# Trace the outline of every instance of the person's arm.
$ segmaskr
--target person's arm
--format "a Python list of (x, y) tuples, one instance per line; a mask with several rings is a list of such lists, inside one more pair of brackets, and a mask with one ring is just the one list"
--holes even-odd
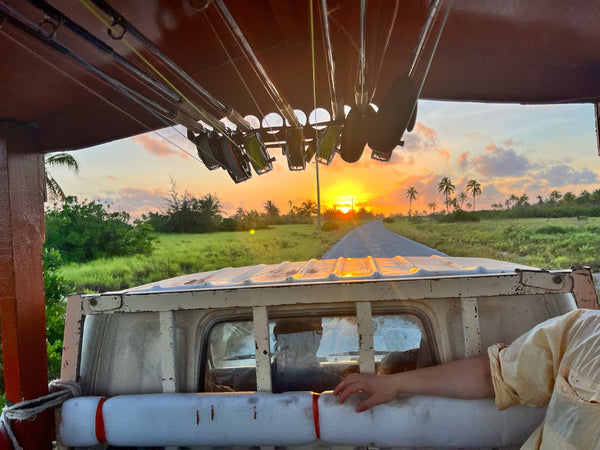
[(446, 397), (467, 399), (486, 398), (495, 396), (491, 377), (489, 360), (488, 356), (481, 356), (430, 367), (384, 376), (351, 374), (338, 384), (333, 393), (339, 397), (339, 402), (343, 403), (350, 395), (359, 391), (367, 394), (368, 398), (357, 405), (356, 411), (361, 412), (379, 404), (386, 403), (394, 399), (399, 393), (441, 396)]

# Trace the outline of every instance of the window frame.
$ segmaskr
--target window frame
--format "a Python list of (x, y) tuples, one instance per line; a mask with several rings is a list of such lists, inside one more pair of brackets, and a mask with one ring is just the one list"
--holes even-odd
[[(199, 336), (201, 340), (198, 355), (197, 392), (205, 392), (205, 386), (208, 367), (210, 331), (219, 323), (248, 321), (254, 323), (253, 312), (247, 310), (242, 313), (234, 313), (230, 311), (214, 312), (209, 319), (198, 325), (203, 328)], [(427, 314), (419, 308), (409, 305), (399, 305), (394, 301), (385, 301), (383, 302), (368, 302), (371, 306), (371, 328), (373, 316), (388, 315), (409, 315), (415, 317), (421, 324), (423, 333), (428, 346), (432, 366), (440, 363), (438, 347), (431, 322)], [(311, 311), (307, 311), (305, 305), (293, 308), (276, 306), (266, 306), (268, 322), (280, 319), (341, 316), (357, 317), (357, 326), (359, 320), (356, 307), (356, 301), (351, 304), (315, 304)], [(361, 357), (359, 356), (359, 366), (363, 371), (360, 361)], [(272, 357), (270, 349), (268, 358)], [(256, 390), (261, 390), (259, 385)], [(359, 354), (360, 356), (360, 342), (359, 344)], [(373, 366), (376, 360), (373, 358)]]

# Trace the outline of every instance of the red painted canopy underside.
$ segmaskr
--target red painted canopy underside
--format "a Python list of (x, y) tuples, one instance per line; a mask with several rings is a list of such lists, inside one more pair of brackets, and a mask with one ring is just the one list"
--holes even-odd
[[(534, 103), (587, 102), (600, 100), (600, 2), (596, 0), (455, 0), (420, 98), (445, 100)], [(76, 63), (4, 21), (0, 33), (0, 118), (32, 123), (39, 127), (42, 151), (76, 149), (163, 127), (162, 123)], [(200, 12), (190, 5), (204, 3), (198, 0), (110, 0), (113, 6), (167, 55), (218, 99), (244, 115), (251, 114), (260, 117), (277, 109), (228, 32), (213, 5)], [(226, 0), (226, 4), (279, 91), (294, 108), (310, 112), (313, 104), (309, 0)], [(430, 3), (423, 0), (401, 0), (386, 56), (381, 55), (396, 3), (392, 0), (370, 0), (368, 4), (366, 36), (367, 84), (374, 95), (374, 103), (379, 103), (396, 76), (405, 70)], [(359, 6), (357, 0), (328, 0), (338, 92), (345, 104), (352, 105), (357, 74), (359, 35)], [(159, 101), (164, 100), (121, 69), (112, 58), (101, 53), (62, 25), (55, 36), (84, 58), (122, 82)], [(50, 3), (140, 67), (145, 67), (124, 43), (109, 38), (105, 26), (83, 5), (90, 0), (50, 0)], [(317, 104), (331, 110), (319, 13), (320, 1), (314, 0)], [(29, 20), (38, 24), (45, 15), (25, 0), (3, 0)], [(195, 103), (211, 109), (160, 63), (157, 68)], [(143, 45), (127, 34), (125, 39), (144, 55), (150, 55)], [(377, 80), (377, 69), (381, 63), (381, 72)], [(242, 82), (232, 63), (244, 78)]]

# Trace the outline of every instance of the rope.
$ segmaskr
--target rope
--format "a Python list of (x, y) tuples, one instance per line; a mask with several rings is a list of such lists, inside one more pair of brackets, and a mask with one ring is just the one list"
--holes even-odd
[(81, 387), (74, 381), (52, 380), (48, 386), (49, 394), (38, 398), (24, 401), (19, 403), (4, 407), (0, 416), (0, 423), (6, 431), (10, 439), (15, 450), (23, 450), (19, 444), (14, 434), (10, 425), (11, 420), (17, 421), (32, 420), (39, 414), (48, 409), (57, 407), (69, 398), (76, 397), (81, 395)]

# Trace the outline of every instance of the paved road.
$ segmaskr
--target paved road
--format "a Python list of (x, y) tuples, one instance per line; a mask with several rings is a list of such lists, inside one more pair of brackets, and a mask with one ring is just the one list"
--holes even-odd
[(326, 253), (324, 254), (323, 259), (332, 259), (340, 257), (345, 257), (356, 258), (369, 256), (378, 257), (409, 256), (429, 256), (433, 255), (448, 256), (443, 253), (411, 240), (394, 233), (385, 228), (381, 220), (377, 220), (358, 227), (347, 234)]

